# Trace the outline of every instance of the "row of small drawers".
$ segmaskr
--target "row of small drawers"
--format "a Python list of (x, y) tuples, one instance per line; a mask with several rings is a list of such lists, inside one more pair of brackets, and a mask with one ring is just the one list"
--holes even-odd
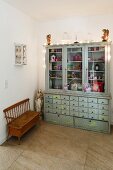
[(97, 111), (97, 114), (88, 112), (87, 113), (81, 112), (75, 112), (71, 111), (59, 110), (45, 108), (45, 110), (46, 114), (50, 113), (57, 114), (61, 114), (65, 115), (76, 116), (86, 118), (94, 119), (108, 121), (109, 118), (108, 113), (103, 114), (104, 112), (100, 114), (99, 115)]
[(97, 109), (97, 108), (105, 110), (108, 110), (109, 108), (107, 104), (106, 105), (104, 104), (87, 103), (83, 102), (67, 101), (63, 100), (52, 99), (54, 100), (50, 99), (52, 100), (45, 100), (45, 103), (52, 104), (58, 104), (60, 108), (60, 105), (66, 105), (68, 107), (70, 104), (70, 107), (76, 107), (74, 106), (79, 107), (77, 106), (87, 108), (88, 107), (89, 108), (93, 108)]
[(45, 108), (50, 109), (57, 110), (61, 111), (59, 110), (64, 110), (65, 112), (70, 110), (72, 112), (80, 112), (84, 113), (97, 114), (108, 115), (109, 111), (108, 113), (108, 110), (102, 109), (96, 109), (98, 108), (94, 109), (89, 107), (90, 108), (86, 108), (82, 107), (84, 108), (80, 107), (70, 106), (71, 107), (64, 105), (57, 105), (53, 104), (55, 105), (50, 104), (52, 105), (45, 103)]
[(81, 97), (71, 96), (57, 95), (45, 95), (45, 101), (52, 101), (54, 99), (58, 99), (59, 101), (59, 99), (67, 101), (65, 100), (69, 101), (68, 100), (72, 101), (83, 102), (88, 103), (86, 102), (91, 103), (106, 104), (108, 104), (108, 100), (106, 99), (100, 99), (89, 97)]

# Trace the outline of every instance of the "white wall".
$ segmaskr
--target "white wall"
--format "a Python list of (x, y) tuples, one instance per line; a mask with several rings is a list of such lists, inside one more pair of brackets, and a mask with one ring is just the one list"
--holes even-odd
[[(1, 143), (5, 140), (6, 136), (6, 122), (4, 118), (3, 109), (4, 109), (12, 104), (16, 103), (16, 102), (26, 98), (30, 98), (31, 100), (31, 105), (33, 109), (33, 99), (35, 91), (38, 87), (38, 78), (37, 74), (38, 70), (37, 45), (38, 38), (37, 40), (37, 34), (36, 21), (27, 16), (9, 5), (1, 1), (0, 2), (0, 143)], [(14, 43), (23, 43), (27, 45), (27, 50), (28, 64), (24, 66), (15, 66), (14, 63)], [(8, 88), (5, 88), (5, 80), (9, 81), (8, 82)]]
[[(48, 22), (43, 22), (38, 25), (38, 30), (40, 33), (38, 37), (39, 44), (38, 42), (39, 54), (40, 62), (38, 67), (39, 73), (38, 77), (39, 77), (40, 82), (39, 83), (39, 87), (44, 89), (45, 87), (45, 72), (43, 67), (42, 66), (44, 63), (44, 59), (43, 61), (44, 55), (42, 52), (43, 50), (42, 43), (43, 45), (46, 41), (46, 36), (47, 34), (51, 34), (52, 36), (53, 43), (59, 42), (60, 43), (63, 38), (63, 33), (66, 32), (67, 32), (71, 41), (74, 42), (75, 38), (75, 34), (77, 33), (79, 42), (81, 40), (85, 41), (86, 40), (93, 39), (91, 40), (101, 41), (102, 31), (103, 28), (106, 28), (110, 30), (110, 39), (113, 40), (113, 23), (112, 21), (113, 15), (106, 15), (106, 14), (103, 16), (93, 16), (77, 17), (69, 18), (61, 20), (57, 20)], [(112, 60), (111, 58), (110, 67), (110, 90), (113, 98), (113, 80), (112, 76), (113, 68), (113, 59)], [(113, 99), (112, 101), (112, 115), (113, 113)], [(113, 49), (112, 51), (112, 58), (113, 58)], [(113, 115), (112, 117), (112, 123), (113, 121)]]

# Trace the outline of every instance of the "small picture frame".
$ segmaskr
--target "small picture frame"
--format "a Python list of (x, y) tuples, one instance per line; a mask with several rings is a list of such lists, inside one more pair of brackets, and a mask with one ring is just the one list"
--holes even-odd
[(15, 44), (15, 65), (26, 65), (27, 64), (27, 60), (26, 49), (26, 45), (24, 44)]

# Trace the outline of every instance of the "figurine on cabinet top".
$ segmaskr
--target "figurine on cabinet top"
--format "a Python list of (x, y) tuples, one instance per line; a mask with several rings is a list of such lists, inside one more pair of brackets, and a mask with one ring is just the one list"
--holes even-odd
[(102, 30), (103, 32), (102, 41), (108, 41), (109, 34), (109, 30), (108, 29), (104, 29)]
[(50, 45), (51, 43), (51, 34), (48, 34), (46, 37), (47, 41), (47, 45)]
[(35, 107), (36, 111), (40, 113), (41, 114), (43, 102), (43, 94), (41, 90), (37, 90), (39, 91), (36, 93), (35, 103)]

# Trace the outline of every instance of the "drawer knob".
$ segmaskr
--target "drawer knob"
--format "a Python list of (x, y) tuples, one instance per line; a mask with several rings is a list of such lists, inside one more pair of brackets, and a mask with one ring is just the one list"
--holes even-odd
[(92, 102), (93, 104), (93, 101)]
[(65, 98), (64, 97), (64, 99), (65, 99)]
[(92, 108), (94, 107), (93, 105)]
[(82, 106), (84, 106), (83, 104)]
[(56, 108), (57, 110), (57, 107)]
[(49, 109), (49, 106), (48, 107)]
[(104, 103), (103, 101), (102, 104)]
[(75, 105), (74, 103), (73, 106)]
[(93, 112), (92, 111), (92, 113), (93, 113)]
[(103, 112), (102, 114), (104, 114)]

